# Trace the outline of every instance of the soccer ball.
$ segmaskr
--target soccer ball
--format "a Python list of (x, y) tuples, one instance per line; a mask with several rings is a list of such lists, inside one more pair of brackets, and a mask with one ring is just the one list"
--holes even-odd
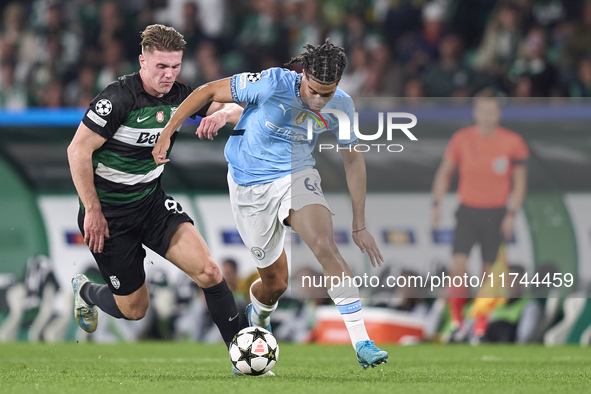
[(247, 375), (261, 375), (271, 370), (276, 363), (279, 353), (279, 347), (276, 339), (270, 332), (265, 329), (257, 327), (247, 327), (239, 332), (233, 339), (230, 346), (229, 351), (230, 358), (233, 364), (238, 370)]

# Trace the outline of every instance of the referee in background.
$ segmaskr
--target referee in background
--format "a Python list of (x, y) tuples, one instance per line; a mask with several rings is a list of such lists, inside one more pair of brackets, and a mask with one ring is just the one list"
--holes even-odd
[[(473, 113), (475, 125), (464, 128), (455, 132), (448, 145), (443, 159), (435, 176), (432, 187), (432, 228), (438, 228), (441, 214), (440, 205), (441, 200), (448, 191), (452, 179), (457, 169), (459, 176), (459, 181), (457, 193), (460, 205), (456, 213), (456, 225), (454, 233), (451, 276), (463, 276), (467, 271), (468, 256), (473, 245), (477, 243), (481, 246), (483, 266), (483, 272), (488, 272), (495, 261), (502, 242), (510, 240), (513, 236), (515, 214), (521, 207), (526, 195), (527, 183), (527, 171), (526, 162), (529, 156), (529, 150), (523, 138), (515, 132), (500, 126), (501, 108), (497, 98), (483, 95), (475, 98)], [(469, 289), (465, 287), (452, 287), (449, 292), (449, 304), (453, 327), (452, 339), (463, 331), (462, 322), (462, 310), (469, 296)]]

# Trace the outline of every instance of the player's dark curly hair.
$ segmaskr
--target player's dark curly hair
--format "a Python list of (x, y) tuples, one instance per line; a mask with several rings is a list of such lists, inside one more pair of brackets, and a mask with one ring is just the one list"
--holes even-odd
[(306, 51), (291, 59), (286, 65), (301, 64), (307, 75), (311, 77), (319, 83), (327, 85), (338, 83), (347, 64), (347, 59), (343, 48), (329, 43), (327, 38), (324, 44), (316, 46), (308, 43), (304, 47)]

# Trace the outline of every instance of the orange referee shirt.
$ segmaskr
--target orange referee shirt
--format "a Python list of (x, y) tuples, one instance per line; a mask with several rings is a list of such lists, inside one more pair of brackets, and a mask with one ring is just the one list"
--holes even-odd
[(505, 207), (511, 190), (512, 177), (511, 176), (514, 166), (522, 164), (529, 156), (529, 150), (523, 138), (518, 134), (500, 126), (489, 136), (485, 136), (480, 133), (478, 126), (475, 125), (458, 130), (452, 137), (445, 152), (445, 158), (457, 166), (459, 174), (458, 196), (461, 203), (466, 206), (485, 209)]

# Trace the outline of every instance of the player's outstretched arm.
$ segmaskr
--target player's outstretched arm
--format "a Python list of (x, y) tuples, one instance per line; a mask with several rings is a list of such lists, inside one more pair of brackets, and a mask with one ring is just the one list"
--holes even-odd
[(233, 103), (231, 91), (231, 77), (205, 84), (194, 90), (183, 102), (169, 121), (163, 130), (152, 152), (155, 162), (159, 165), (171, 161), (166, 158), (168, 150), (170, 146), (170, 139), (172, 135), (190, 116), (196, 112), (206, 104), (213, 101), (220, 103)]
[(367, 252), (371, 262), (372, 266), (381, 266), (384, 259), (373, 237), (366, 228), (365, 221), (366, 180), (366, 168), (364, 159), (361, 153), (354, 151), (341, 150), (345, 168), (347, 184), (351, 197), (352, 202), (353, 218), (352, 236), (354, 241), (363, 253)]
[(84, 228), (84, 241), (92, 252), (97, 253), (101, 253), (104, 245), (104, 238), (109, 236), (109, 231), (106, 220), (102, 212), (101, 205), (94, 184), (94, 175), (92, 163), (92, 154), (106, 142), (105, 138), (94, 132), (85, 125), (81, 123), (72, 141), (67, 150), (69, 164), (73, 181), (79, 196), (85, 209)]
[(243, 112), (243, 108), (237, 104), (231, 103), (223, 103), (213, 102), (207, 112), (207, 117), (202, 119), (199, 126), (196, 131), (196, 135), (201, 139), (207, 138), (211, 140), (218, 135), (218, 131), (225, 125), (235, 126), (238, 122)]

